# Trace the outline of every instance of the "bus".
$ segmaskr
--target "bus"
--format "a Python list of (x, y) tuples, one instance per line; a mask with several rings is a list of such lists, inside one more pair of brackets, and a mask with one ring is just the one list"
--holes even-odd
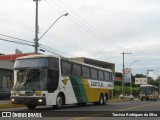
[(158, 99), (159, 95), (159, 90), (157, 86), (152, 86), (154, 85), (145, 84), (147, 85), (140, 85), (140, 92), (139, 97), (141, 100), (142, 102), (144, 98), (146, 101), (152, 100), (151, 101), (153, 100), (156, 101)]
[(31, 55), (33, 56), (28, 56), (17, 58), (15, 62), (14, 69), (14, 84), (13, 88), (11, 92), (11, 100), (12, 104), (23, 104), (29, 109), (34, 109), (38, 106), (42, 105), (43, 106), (51, 106), (55, 107), (59, 109), (66, 104), (77, 104), (84, 105), (88, 103), (92, 103), (101, 105), (105, 105), (109, 99), (112, 99), (113, 95), (113, 74), (111, 70), (102, 68), (87, 64), (78, 62), (65, 58), (55, 56), (45, 55)]

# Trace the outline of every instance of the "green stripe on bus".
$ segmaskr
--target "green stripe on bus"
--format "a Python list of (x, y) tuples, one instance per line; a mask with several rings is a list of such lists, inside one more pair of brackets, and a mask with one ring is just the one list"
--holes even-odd
[(70, 76), (71, 83), (73, 87), (74, 92), (78, 103), (83, 103), (88, 102), (87, 95), (85, 89), (83, 85), (82, 79), (78, 77), (76, 77)]

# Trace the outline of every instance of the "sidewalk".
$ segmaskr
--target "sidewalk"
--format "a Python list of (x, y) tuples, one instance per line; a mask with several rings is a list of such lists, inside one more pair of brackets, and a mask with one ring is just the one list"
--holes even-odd
[(118, 102), (131, 101), (140, 101), (140, 99), (138, 98), (131, 99), (125, 98), (124, 99), (118, 98), (113, 98), (113, 99), (109, 101), (111, 102)]
[(0, 100), (0, 109), (9, 108), (23, 107), (24, 107), (24, 105), (12, 104), (10, 100)]

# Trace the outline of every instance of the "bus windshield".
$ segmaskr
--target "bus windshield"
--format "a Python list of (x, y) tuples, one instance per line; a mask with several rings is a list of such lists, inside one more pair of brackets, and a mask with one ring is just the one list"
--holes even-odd
[(16, 70), (16, 82), (13, 88), (13, 89), (18, 91), (21, 90), (44, 90), (46, 89), (47, 77), (47, 69), (41, 68), (37, 69), (39, 68), (35, 69), (24, 69)]
[(25, 68), (30, 68), (35, 67), (33, 68), (38, 67), (47, 67), (48, 65), (48, 59), (46, 58), (37, 58), (39, 59), (35, 58), (31, 58), (29, 59), (20, 59), (16, 60), (15, 64), (14, 69)]
[(141, 87), (140, 90), (140, 94), (147, 94), (145, 95), (150, 94), (152, 93), (151, 88), (152, 87)]

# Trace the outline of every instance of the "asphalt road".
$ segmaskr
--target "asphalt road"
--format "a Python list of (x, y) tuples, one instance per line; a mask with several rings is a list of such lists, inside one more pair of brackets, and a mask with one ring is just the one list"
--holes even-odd
[[(32, 111), (31, 111), (24, 107), (20, 108), (14, 108), (0, 109), (0, 111), (6, 111), (29, 112), (33, 112), (42, 113), (43, 118), (37, 118), (39, 119), (43, 119), (47, 120), (50, 119), (54, 120), (56, 119), (67, 120), (65, 119), (74, 120), (84, 120), (82, 119), (89, 120), (97, 120), (97, 116), (99, 120), (100, 119), (106, 119), (120, 120), (126, 118), (124, 119), (134, 119), (147, 120), (145, 119), (152, 120), (159, 120), (160, 118), (160, 117), (155, 117), (157, 113), (158, 110), (160, 114), (160, 100), (156, 101), (134, 101), (116, 102), (110, 102), (106, 105), (102, 106), (96, 106), (92, 104), (90, 104), (86, 106), (76, 106), (74, 105), (64, 106), (62, 109), (58, 110), (53, 109), (51, 106), (43, 107), (37, 107), (36, 110)], [(141, 115), (147, 115), (151, 117), (135, 117)], [(53, 116), (55, 117), (44, 117), (43, 114), (44, 112), (44, 115)], [(17, 120), (22, 118), (10, 118), (11, 119), (15, 119)], [(129, 114), (129, 116), (135, 116), (133, 117), (128, 117), (126, 114)], [(7, 118), (1, 118), (5, 120)], [(31, 120), (35, 118), (29, 118), (30, 119)], [(22, 119), (29, 119), (27, 118)], [(113, 117), (108, 117), (111, 116)]]

